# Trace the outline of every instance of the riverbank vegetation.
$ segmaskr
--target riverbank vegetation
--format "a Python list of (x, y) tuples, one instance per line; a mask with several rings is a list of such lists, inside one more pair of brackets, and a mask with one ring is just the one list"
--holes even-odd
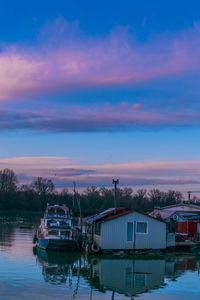
[[(64, 189), (60, 192), (57, 191), (52, 180), (39, 177), (28, 185), (18, 185), (17, 177), (12, 169), (5, 169), (0, 172), (0, 210), (15, 210), (38, 211), (44, 211), (46, 207), (47, 203), (65, 205), (69, 207), (75, 214), (79, 214), (80, 208), (83, 215), (91, 214), (99, 212), (114, 206), (114, 193), (113, 189), (103, 187), (101, 188), (93, 187), (85, 189), (80, 195), (77, 191), (71, 193), (68, 189)], [(118, 188), (117, 193), (117, 202), (118, 206), (125, 207), (139, 211), (143, 211), (144, 212), (153, 210), (155, 206), (161, 206), (172, 205), (183, 201), (183, 196), (180, 192), (172, 190), (165, 192), (155, 189), (148, 191), (144, 189), (140, 189), (134, 192), (131, 188), (123, 187), (125, 188)]]

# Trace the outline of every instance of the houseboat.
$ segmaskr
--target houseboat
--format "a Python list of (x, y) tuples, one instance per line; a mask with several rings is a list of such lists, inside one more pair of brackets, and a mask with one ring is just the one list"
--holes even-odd
[(200, 206), (193, 204), (180, 203), (178, 204), (169, 206), (161, 207), (155, 207), (155, 209), (149, 214), (151, 217), (158, 218), (161, 220), (164, 220), (167, 224), (169, 232), (173, 232), (176, 235), (177, 239), (182, 241), (187, 240), (196, 239), (200, 240)]
[(44, 216), (41, 220), (41, 222), (36, 234), (34, 241), (37, 247), (46, 250), (68, 251), (73, 250), (78, 250), (78, 234), (79, 236), (78, 228), (73, 227), (71, 216), (70, 218), (69, 208), (65, 206), (56, 205), (50, 206), (52, 205), (47, 205), (47, 207)]
[(99, 214), (89, 217), (85, 220), (86, 224), (88, 239), (91, 245), (92, 252), (97, 252), (107, 250), (138, 250), (161, 249), (165, 249), (167, 245), (166, 239), (167, 241), (166, 223), (144, 214), (136, 211), (121, 207), (117, 208), (117, 210), (111, 208)]

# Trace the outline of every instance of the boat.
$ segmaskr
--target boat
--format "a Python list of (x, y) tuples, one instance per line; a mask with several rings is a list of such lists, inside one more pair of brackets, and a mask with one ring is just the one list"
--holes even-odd
[(78, 250), (78, 229), (73, 226), (72, 221), (68, 207), (64, 205), (63, 206), (57, 205), (47, 205), (47, 207), (44, 216), (41, 220), (41, 222), (33, 242), (36, 242), (36, 247), (40, 248), (44, 250), (69, 251)]

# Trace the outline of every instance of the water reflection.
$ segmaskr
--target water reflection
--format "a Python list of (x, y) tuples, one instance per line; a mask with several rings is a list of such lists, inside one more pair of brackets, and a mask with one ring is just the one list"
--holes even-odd
[(116, 293), (131, 297), (164, 287), (166, 286), (165, 279), (167, 278), (174, 281), (179, 277), (183, 275), (186, 270), (196, 271), (199, 267), (199, 261), (194, 255), (178, 256), (169, 256), (157, 259), (147, 258), (132, 259), (118, 258), (109, 258), (97, 256), (87, 258), (78, 254), (67, 253), (69, 254), (50, 252), (46, 252), (43, 250), (37, 249), (36, 253), (37, 261), (42, 265), (42, 272), (45, 281), (54, 284), (67, 284), (70, 288), (73, 276), (84, 278), (86, 283), (93, 289), (102, 293), (108, 291), (112, 291), (112, 299), (114, 299), (115, 292)]
[[(32, 237), (35, 230), (38, 225), (40, 215), (34, 214), (36, 215), (28, 214), (28, 213), (24, 216), (23, 217), (21, 213), (15, 214), (17, 213), (10, 213), (5, 215), (1, 213), (0, 216), (0, 251), (9, 253), (10, 252), (18, 252), (22, 251), (22, 248), (26, 248), (26, 244), (30, 239), (32, 242)], [(22, 244), (23, 240), (26, 243)]]
[(80, 254), (72, 253), (68, 253), (48, 252), (38, 248), (35, 250), (36, 255), (36, 259), (38, 263), (42, 266), (42, 272), (45, 281), (54, 284), (64, 284), (69, 283), (69, 287), (71, 287), (72, 281), (72, 277), (77, 275), (78, 277), (81, 264), (81, 259)]
[[(165, 260), (146, 260), (140, 259), (136, 260), (124, 259), (100, 259), (94, 263), (96, 264), (92, 264), (92, 278), (98, 279), (98, 286), (96, 285), (94, 286), (101, 291), (110, 290), (122, 294), (134, 296), (148, 291), (154, 289), (158, 288), (164, 284), (165, 266)], [(91, 284), (95, 284), (93, 280), (91, 280)]]

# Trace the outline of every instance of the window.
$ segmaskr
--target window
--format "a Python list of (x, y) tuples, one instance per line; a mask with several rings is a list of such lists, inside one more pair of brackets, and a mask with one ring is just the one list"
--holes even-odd
[(138, 233), (147, 234), (147, 222), (137, 222), (137, 228), (136, 232)]
[(95, 223), (95, 234), (97, 235), (101, 235), (101, 224), (99, 223)]
[(53, 229), (52, 230), (48, 230), (48, 235), (51, 235), (58, 236), (58, 231)]
[(61, 231), (60, 234), (61, 236), (68, 237), (70, 236), (70, 231), (68, 230), (64, 230), (66, 231)]
[(134, 287), (137, 288), (142, 288), (146, 287), (146, 274), (142, 274), (142, 273), (140, 274), (138, 273), (134, 275), (134, 284), (135, 282)]
[(126, 287), (130, 287), (128, 288), (132, 287), (132, 275), (133, 275), (131, 267), (126, 267), (125, 274), (125, 283)]
[(128, 222), (127, 225), (127, 241), (133, 241), (133, 222)]

